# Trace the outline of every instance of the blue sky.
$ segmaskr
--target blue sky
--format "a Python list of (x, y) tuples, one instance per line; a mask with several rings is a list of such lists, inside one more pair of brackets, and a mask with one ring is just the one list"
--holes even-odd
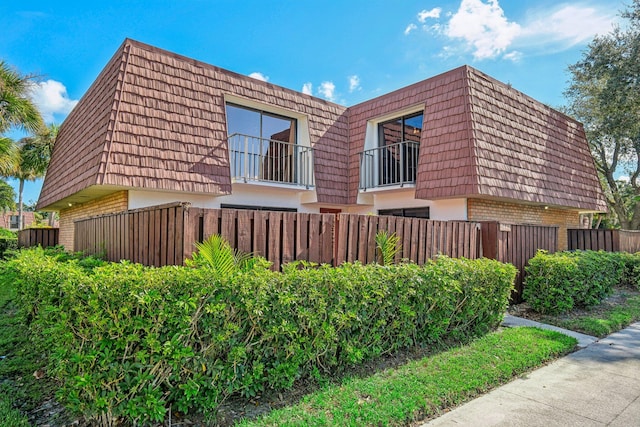
[[(625, 3), (621, 0), (416, 0), (258, 1), (208, 0), (141, 0), (93, 2), (32, 0), (27, 2), (5, 1), (0, 4), (0, 57), (23, 72), (39, 74), (40, 81), (33, 94), (47, 121), (61, 123), (126, 37), (292, 89), (302, 91), (346, 105), (351, 105), (435, 75), (464, 64), (468, 64), (551, 106), (561, 106), (568, 77), (567, 66), (576, 62), (594, 35), (607, 33), (619, 19), (618, 15)], [(24, 200), (37, 200), (42, 182), (27, 184)]]

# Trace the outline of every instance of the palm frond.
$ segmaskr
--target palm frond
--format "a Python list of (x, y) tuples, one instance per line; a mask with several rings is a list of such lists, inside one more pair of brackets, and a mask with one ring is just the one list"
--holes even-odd
[(215, 234), (200, 243), (196, 243), (197, 252), (192, 257), (196, 265), (209, 267), (221, 277), (225, 277), (231, 274), (240, 268), (239, 262), (247, 262), (241, 260), (244, 258), (239, 251), (233, 249), (227, 241), (219, 235)]

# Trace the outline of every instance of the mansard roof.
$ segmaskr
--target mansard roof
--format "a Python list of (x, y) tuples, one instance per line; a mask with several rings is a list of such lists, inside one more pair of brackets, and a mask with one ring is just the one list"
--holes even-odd
[(120, 189), (135, 188), (217, 195), (230, 194), (231, 188), (224, 101), (229, 96), (274, 107), (307, 117), (310, 141), (314, 149), (316, 191), (319, 204), (355, 204), (358, 194), (359, 154), (364, 148), (367, 124), (412, 106), (424, 112), (415, 197), (425, 199), (470, 197), (491, 198), (606, 212), (606, 206), (582, 126), (578, 122), (469, 66), (464, 66), (348, 108), (334, 103), (229, 71), (135, 41), (127, 38), (62, 125), (39, 200), (38, 208), (59, 209)]

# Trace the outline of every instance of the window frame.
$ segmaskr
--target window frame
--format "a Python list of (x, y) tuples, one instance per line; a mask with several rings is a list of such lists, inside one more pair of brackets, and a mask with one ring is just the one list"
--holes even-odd
[(266, 211), (283, 212), (292, 212), (296, 213), (298, 212), (297, 208), (273, 207), (269, 206), (251, 205), (224, 204), (220, 204), (220, 208), (223, 209), (250, 210)]
[[(381, 151), (378, 160), (378, 180), (381, 186), (397, 184), (403, 185), (409, 182), (415, 182), (417, 178), (417, 152), (414, 145), (408, 145), (407, 143), (417, 143), (419, 148), (422, 133), (424, 126), (424, 110), (403, 114), (377, 123), (378, 139), (378, 147)], [(406, 132), (407, 120), (420, 117), (420, 121), (421, 125), (420, 130), (417, 134), (417, 142), (407, 138), (408, 134)], [(394, 123), (399, 123), (399, 140), (393, 142), (387, 143), (385, 130), (385, 126)]]
[[(391, 216), (409, 218), (430, 219), (430, 206), (426, 206), (427, 207), (405, 208), (379, 209), (377, 214), (380, 216)], [(426, 212), (426, 216), (412, 215), (420, 212)]]
[[(9, 229), (15, 229), (19, 228), (20, 223), (19, 222), (19, 215), (10, 215), (9, 222)], [(23, 224), (24, 222), (24, 214), (23, 216)], [(15, 222), (14, 224), (14, 220), (15, 218)], [(14, 225), (15, 223), (15, 227)]]
[(225, 101), (225, 111), (227, 134), (229, 136), (235, 133), (245, 134), (242, 132), (229, 132), (229, 120), (227, 108), (229, 106), (254, 112), (260, 114), (259, 135), (249, 135), (254, 136), (264, 139), (269, 140), (272, 138), (263, 136), (263, 116), (266, 115), (266, 116), (291, 122), (293, 126), (293, 133), (294, 142), (286, 141), (294, 144), (298, 144), (298, 119), (295, 117), (288, 116), (272, 112), (262, 109), (244, 105), (231, 101)]

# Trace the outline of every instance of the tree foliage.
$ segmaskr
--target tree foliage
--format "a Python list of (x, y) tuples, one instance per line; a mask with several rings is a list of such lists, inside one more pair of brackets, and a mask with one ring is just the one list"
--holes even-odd
[(2, 144), (0, 144), (0, 172), (3, 176), (17, 179), (19, 181), (18, 202), (19, 229), (23, 229), (22, 218), (24, 209), (23, 196), (24, 185), (26, 181), (32, 181), (36, 179), (44, 177), (49, 163), (57, 135), (59, 126), (52, 124), (47, 127), (40, 127), (34, 136), (26, 137), (21, 139), (16, 143), (6, 138), (0, 139), (0, 142), (7, 140), (15, 147), (10, 155), (11, 157), (6, 167), (3, 167), (2, 160)]
[[(580, 61), (569, 67), (571, 82), (565, 94), (569, 102), (567, 112), (584, 123), (591, 150), (610, 209), (624, 229), (640, 229), (640, 145), (640, 0), (634, 0), (632, 4), (622, 12), (623, 23), (607, 34), (595, 37), (588, 47)], [(623, 175), (629, 179), (619, 179)]]
[(30, 93), (35, 83), (35, 76), (22, 74), (7, 64), (4, 60), (0, 60), (0, 133), (3, 133), (13, 127), (17, 127), (32, 132), (36, 132), (42, 127), (43, 121), (40, 113), (30, 97)]
[(0, 211), (5, 212), (14, 210), (16, 206), (15, 201), (15, 192), (12, 186), (4, 181), (0, 180)]

